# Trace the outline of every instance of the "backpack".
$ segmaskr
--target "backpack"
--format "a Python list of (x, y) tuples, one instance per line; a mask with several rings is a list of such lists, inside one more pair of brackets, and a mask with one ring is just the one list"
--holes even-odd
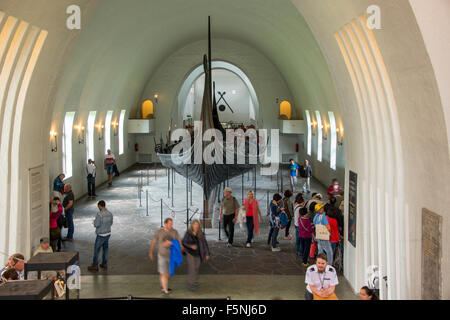
[(287, 214), (283, 211), (280, 214), (280, 225), (281, 229), (284, 229), (287, 225), (289, 221)]
[(302, 164), (299, 169), (299, 173), (302, 178), (306, 178), (307, 176), (306, 170), (304, 166)]

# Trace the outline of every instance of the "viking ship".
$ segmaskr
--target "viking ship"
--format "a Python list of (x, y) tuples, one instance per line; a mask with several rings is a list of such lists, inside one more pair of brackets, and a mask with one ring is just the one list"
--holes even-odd
[[(210, 17), (208, 17), (208, 54), (203, 56), (203, 65), (205, 76), (205, 81), (200, 120), (201, 128), (197, 127), (194, 131), (194, 138), (187, 150), (175, 155), (179, 161), (174, 161), (172, 152), (179, 141), (173, 144), (170, 143), (171, 131), (171, 126), (169, 126), (169, 133), (166, 147), (162, 148), (162, 137), (160, 146), (155, 146), (156, 152), (163, 166), (171, 169), (201, 186), (203, 190), (203, 217), (204, 227), (211, 227), (211, 215), (215, 199), (220, 190), (221, 183), (254, 169), (260, 162), (259, 152), (263, 153), (264, 149), (258, 146), (258, 133), (253, 129), (254, 137), (240, 131), (234, 132), (233, 144), (225, 143), (226, 131), (221, 124), (218, 113), (214, 86), (212, 79), (211, 56), (211, 30)], [(203, 154), (203, 150), (212, 149), (214, 158), (219, 161), (212, 163), (206, 163)], [(210, 142), (204, 141), (202, 135), (209, 129), (217, 129)], [(196, 153), (201, 154), (201, 164), (194, 160)], [(201, 143), (194, 143), (198, 138)]]

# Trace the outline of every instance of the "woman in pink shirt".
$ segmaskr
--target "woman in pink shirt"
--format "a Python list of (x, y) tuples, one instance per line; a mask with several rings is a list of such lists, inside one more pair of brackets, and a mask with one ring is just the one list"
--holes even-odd
[[(254, 197), (254, 194), (252, 190), (247, 191), (247, 197), (244, 201), (244, 207), (246, 211), (246, 221), (248, 233), (248, 239), (247, 237), (246, 247), (249, 248), (251, 247), (251, 242), (253, 237), (253, 233), (259, 234), (259, 222), (262, 221), (262, 215), (259, 207), (258, 202)], [(258, 215), (259, 214), (260, 219), (258, 222)]]
[(312, 239), (312, 234), (313, 236), (314, 230), (312, 224), (308, 216), (308, 212), (307, 208), (300, 208), (300, 216), (298, 220), (298, 229), (300, 241), (300, 245), (302, 258), (302, 262), (304, 267), (308, 267), (307, 261), (309, 256)]
[[(61, 234), (61, 226), (58, 225), (58, 219), (62, 216), (63, 208), (58, 197), (54, 197), (51, 205), (50, 220), (50, 240), (51, 246), (54, 252), (59, 251), (60, 251), (61, 247), (61, 244), (59, 243)], [(57, 249), (56, 251), (57, 247), (58, 245), (58, 251)]]

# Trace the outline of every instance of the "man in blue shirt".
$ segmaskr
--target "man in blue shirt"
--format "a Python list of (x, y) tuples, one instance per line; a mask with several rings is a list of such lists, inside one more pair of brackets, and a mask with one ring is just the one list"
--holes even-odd
[(299, 166), (298, 165), (293, 159), (289, 159), (290, 163), (289, 167), (290, 173), (290, 177), (292, 193), (295, 193), (295, 186), (297, 182), (297, 178)]

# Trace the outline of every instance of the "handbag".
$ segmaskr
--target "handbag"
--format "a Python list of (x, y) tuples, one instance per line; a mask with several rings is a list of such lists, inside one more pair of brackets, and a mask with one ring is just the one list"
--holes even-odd
[(314, 259), (315, 255), (316, 257), (317, 247), (317, 242), (315, 241), (311, 243), (309, 255), (310, 258)]
[(316, 235), (316, 239), (321, 240), (329, 241), (330, 237), (330, 233), (326, 227), (325, 225), (321, 224), (323, 218), (323, 214), (320, 218), (320, 223), (316, 224), (315, 227)]

